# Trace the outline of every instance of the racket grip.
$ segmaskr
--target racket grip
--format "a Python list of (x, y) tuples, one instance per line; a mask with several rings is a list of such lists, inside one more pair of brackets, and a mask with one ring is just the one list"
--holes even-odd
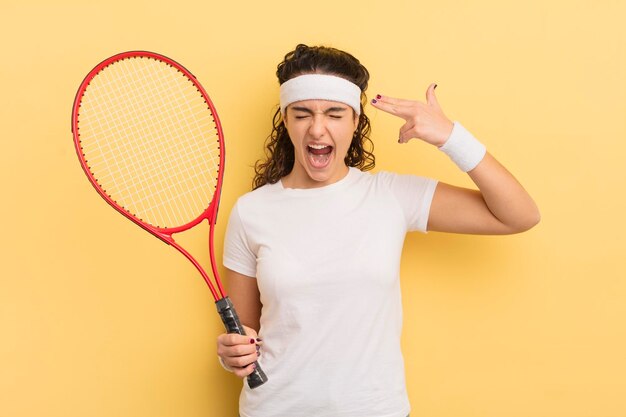
[[(234, 306), (228, 296), (216, 301), (216, 307), (228, 333), (237, 333), (241, 335), (246, 335), (245, 331), (239, 319)], [(268, 379), (266, 375), (259, 365), (257, 361), (254, 361), (255, 368), (252, 374), (247, 377), (248, 384), (252, 390), (253, 389), (265, 383)]]

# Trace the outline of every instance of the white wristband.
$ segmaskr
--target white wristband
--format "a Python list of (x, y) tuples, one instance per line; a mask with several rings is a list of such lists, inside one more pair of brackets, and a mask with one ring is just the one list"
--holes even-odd
[(455, 121), (452, 132), (446, 142), (439, 149), (443, 152), (464, 172), (472, 171), (482, 160), (486, 153), (486, 147), (480, 142), (467, 130), (458, 122)]
[(220, 364), (226, 371), (230, 372), (234, 372), (233, 369), (226, 365), (223, 360), (220, 356), (218, 356), (218, 360)]

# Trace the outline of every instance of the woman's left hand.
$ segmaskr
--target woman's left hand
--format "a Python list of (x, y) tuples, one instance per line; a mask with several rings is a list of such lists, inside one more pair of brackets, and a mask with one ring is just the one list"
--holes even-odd
[(401, 99), (378, 95), (371, 103), (376, 108), (401, 118), (405, 120), (405, 124), (400, 128), (398, 143), (405, 143), (414, 138), (420, 139), (426, 142), (439, 147), (445, 143), (451, 134), (453, 127), (453, 123), (445, 115), (439, 104), (435, 95), (436, 84), (431, 84), (426, 91), (426, 103), (412, 100)]

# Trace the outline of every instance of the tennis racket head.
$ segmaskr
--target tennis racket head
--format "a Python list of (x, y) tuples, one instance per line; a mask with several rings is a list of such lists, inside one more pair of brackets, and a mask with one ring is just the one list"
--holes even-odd
[(192, 227), (205, 218), (213, 225), (217, 216), (224, 166), (224, 146), (223, 133), (216, 110), (207, 93), (193, 75), (180, 64), (162, 55), (145, 51), (131, 51), (115, 55), (103, 61), (90, 71), (81, 84), (75, 98), (72, 114), (72, 128), (76, 150), (81, 164), (91, 183), (102, 197), (119, 212), (156, 236), (169, 242), (172, 234)]

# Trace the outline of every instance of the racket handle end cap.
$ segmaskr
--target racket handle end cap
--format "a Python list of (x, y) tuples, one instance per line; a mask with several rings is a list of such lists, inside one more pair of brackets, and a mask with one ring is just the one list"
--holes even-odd
[(247, 379), (248, 384), (251, 389), (254, 389), (261, 385), (263, 385), (268, 379), (266, 375), (260, 367), (257, 362), (254, 363), (257, 365), (253, 373), (248, 376)]

